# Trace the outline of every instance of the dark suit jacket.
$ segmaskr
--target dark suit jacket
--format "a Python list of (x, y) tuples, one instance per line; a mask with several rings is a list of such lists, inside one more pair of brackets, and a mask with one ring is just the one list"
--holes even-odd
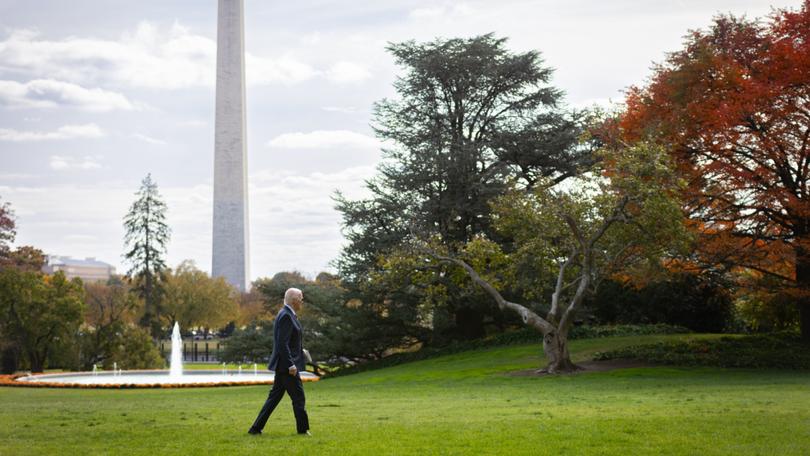
[(299, 372), (305, 371), (305, 358), (303, 353), (302, 340), (302, 328), (300, 323), (297, 318), (285, 304), (277, 315), (274, 322), (274, 345), (268, 368), (274, 371), (282, 371), (286, 372), (290, 366), (295, 365)]

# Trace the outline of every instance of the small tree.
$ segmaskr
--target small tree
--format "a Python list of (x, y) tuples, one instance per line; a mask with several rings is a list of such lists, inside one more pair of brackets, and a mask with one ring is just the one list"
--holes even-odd
[[(0, 269), (4, 269), (4, 265), (8, 260), (8, 256), (10, 248), (8, 244), (14, 240), (15, 234), (15, 223), (12, 211), (8, 202), (4, 202), (0, 204)], [(19, 361), (19, 348), (2, 333), (2, 326), (0, 323), (0, 370), (5, 374), (13, 373), (17, 368)]]
[[(45, 262), (45, 258), (41, 250), (28, 246), (21, 246), (16, 249), (12, 250), (9, 244), (14, 241), (16, 234), (16, 224), (13, 212), (9, 203), (0, 203), (0, 270), (11, 268), (21, 271), (40, 272)], [(0, 370), (4, 373), (12, 373), (17, 370), (22, 355), (21, 348), (13, 336), (4, 334), (4, 325), (0, 321)]]
[(81, 342), (82, 351), (80, 360), (84, 369), (90, 369), (95, 364), (101, 363), (105, 368), (109, 368), (119, 355), (118, 351), (123, 343), (123, 338), (134, 317), (135, 312), (140, 306), (137, 297), (130, 293), (127, 285), (117, 280), (112, 280), (107, 284), (89, 284), (85, 285), (86, 307)]
[(9, 251), (9, 243), (13, 242), (16, 234), (15, 226), (14, 214), (8, 202), (0, 203), (0, 260), (6, 257)]
[(166, 364), (165, 360), (161, 356), (160, 352), (147, 331), (139, 327), (130, 325), (126, 327), (123, 336), (120, 340), (121, 344), (116, 353), (115, 361), (120, 366), (127, 369), (148, 369), (165, 368)]
[(238, 291), (226, 282), (223, 277), (212, 278), (205, 272), (197, 269), (193, 261), (185, 260), (173, 271), (168, 272), (165, 277), (163, 310), (166, 322), (170, 325), (177, 321), (183, 328), (202, 327), (207, 329), (223, 327), (228, 323), (237, 319), (239, 310), (238, 303)]
[(46, 262), (45, 255), (41, 250), (31, 246), (21, 246), (13, 250), (8, 251), (6, 258), (0, 258), (0, 268), (5, 267), (12, 267), (21, 270), (36, 272), (41, 271)]
[(158, 191), (157, 185), (148, 174), (142, 181), (137, 197), (124, 218), (125, 236), (125, 258), (131, 265), (128, 274), (135, 284), (133, 289), (144, 301), (145, 307), (141, 324), (150, 328), (153, 339), (161, 335), (160, 313), (161, 275), (165, 268), (164, 256), (170, 236), (170, 229), (166, 223), (166, 205)]
[(270, 359), (273, 349), (273, 328), (271, 322), (264, 321), (255, 323), (243, 329), (236, 330), (232, 336), (228, 338), (222, 356), (222, 360), (226, 362), (239, 363), (263, 363)]
[(0, 325), (3, 329), (4, 336), (12, 339), (26, 356), (33, 372), (42, 372), (48, 359), (51, 348), (58, 339), (73, 337), (81, 323), (83, 307), (83, 287), (79, 278), (68, 281), (61, 271), (49, 277), (38, 272), (22, 271), (14, 268), (0, 269)]
[[(462, 255), (449, 255), (419, 243), (417, 247), (439, 261), (451, 263), (460, 267), (495, 300), (500, 310), (518, 313), (525, 324), (538, 330), (543, 336), (543, 347), (548, 363), (545, 371), (552, 373), (571, 371), (577, 368), (571, 361), (567, 343), (570, 329), (587, 293), (593, 290), (604, 276), (621, 268), (625, 271), (647, 259), (656, 265), (665, 251), (685, 244), (685, 235), (679, 203), (674, 197), (681, 183), (674, 177), (664, 149), (645, 144), (602, 152), (603, 161), (567, 187), (540, 186), (533, 192), (514, 191), (493, 202), (499, 232), (514, 237), (516, 246), (513, 252), (506, 254), (493, 242), (481, 237), (468, 244)], [(546, 316), (542, 318), (533, 307), (505, 299), (496, 285), (503, 282), (498, 271), (487, 270), (487, 264), (519, 263), (522, 257), (540, 254), (557, 261), (558, 269)]]
[(272, 314), (266, 309), (264, 295), (255, 287), (251, 287), (250, 291), (241, 293), (239, 301), (239, 306), (238, 319), (234, 323), (233, 327), (243, 327), (262, 320), (268, 320), (272, 318)]

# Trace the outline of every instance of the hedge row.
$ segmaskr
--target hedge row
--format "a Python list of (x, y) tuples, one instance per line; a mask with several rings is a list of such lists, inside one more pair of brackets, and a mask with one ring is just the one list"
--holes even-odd
[(600, 360), (623, 359), (631, 359), (660, 364), (686, 366), (702, 366), (732, 368), (768, 368), (791, 369), (810, 369), (810, 347), (802, 343), (797, 333), (774, 333), (765, 335), (755, 335), (735, 337), (723, 337), (718, 339), (663, 342), (651, 344), (632, 346), (596, 354), (594, 359)]

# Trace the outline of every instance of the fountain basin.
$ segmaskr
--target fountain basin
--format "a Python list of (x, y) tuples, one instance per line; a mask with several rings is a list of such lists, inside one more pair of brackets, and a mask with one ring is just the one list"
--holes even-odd
[[(135, 371), (124, 371), (119, 374), (111, 372), (101, 372), (97, 373), (87, 372), (30, 375), (17, 377), (10, 381), (3, 384), (18, 386), (82, 388), (137, 388), (180, 387), (227, 386), (235, 386), (265, 384), (272, 384), (274, 379), (274, 371), (260, 370), (256, 373), (229, 371), (223, 374), (222, 370), (196, 370), (186, 371), (180, 376), (171, 376), (168, 370), (137, 370)], [(301, 372), (302, 381), (316, 381), (320, 378), (309, 372)]]
[[(79, 372), (14, 376), (0, 375), (0, 385), (12, 386), (79, 388), (162, 388), (220, 386), (236, 386), (266, 384), (273, 384), (275, 374), (272, 370), (257, 370), (257, 364), (253, 364), (253, 371), (243, 372), (241, 365), (235, 372), (222, 369), (212, 370), (183, 370), (182, 341), (179, 324), (175, 321), (172, 333), (172, 345), (169, 370), (136, 370), (124, 371), (118, 370), (115, 362), (113, 372), (97, 372), (95, 364), (92, 372)], [(300, 372), (302, 381), (318, 381), (319, 377), (309, 372)]]

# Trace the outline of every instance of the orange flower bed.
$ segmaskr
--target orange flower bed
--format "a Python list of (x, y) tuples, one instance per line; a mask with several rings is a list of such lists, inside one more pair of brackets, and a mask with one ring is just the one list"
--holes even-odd
[[(19, 381), (18, 378), (27, 376), (20, 374), (13, 375), (0, 375), (0, 386), (42, 388), (63, 388), (86, 389), (145, 389), (149, 388), (153, 389), (158, 388), (165, 389), (188, 388), (213, 387), (242, 386), (267, 385), (273, 384), (273, 380), (265, 381), (229, 382), (191, 383), (163, 384), (134, 384), (130, 383), (112, 384), (85, 384), (53, 382), (41, 382)], [(318, 381), (319, 377), (302, 379), (302, 381), (309, 382)]]

